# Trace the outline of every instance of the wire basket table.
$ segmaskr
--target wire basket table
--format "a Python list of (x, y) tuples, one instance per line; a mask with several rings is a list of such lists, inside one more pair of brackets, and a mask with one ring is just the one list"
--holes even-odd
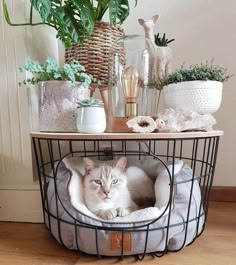
[[(73, 133), (50, 133), (32, 132), (31, 135), (39, 179), (45, 225), (56, 240), (67, 248), (100, 256), (118, 256), (135, 255), (141, 260), (148, 254), (159, 258), (169, 251), (175, 252), (192, 243), (199, 237), (204, 230), (207, 219), (208, 204), (210, 192), (214, 176), (220, 136), (224, 135), (222, 131), (205, 132), (167, 133), (152, 133), (146, 134), (124, 133), (85, 134)], [(71, 213), (68, 204), (68, 199), (63, 201), (61, 193), (64, 193), (58, 183), (58, 169), (62, 160), (67, 156), (94, 157), (99, 160), (113, 159), (120, 156), (134, 157), (138, 160), (153, 159), (164, 166), (168, 170), (170, 193), (167, 207), (161, 216), (151, 221), (140, 223), (125, 223), (113, 225), (100, 222), (93, 222), (81, 212), (75, 215)], [(170, 209), (174, 209), (174, 191), (182, 185), (188, 185), (189, 191), (185, 208), (181, 221), (173, 222), (173, 213)], [(175, 179), (174, 170), (169, 170), (166, 164), (172, 164), (173, 168), (177, 160), (181, 160), (191, 168), (191, 177), (185, 180)], [(200, 192), (199, 206), (196, 215), (192, 215), (192, 206), (195, 199), (194, 192), (196, 184)], [(70, 226), (70, 244), (68, 244), (63, 233)], [(174, 242), (178, 238), (178, 243), (174, 249), (169, 246), (170, 241)], [(178, 229), (181, 233), (171, 239), (174, 229)], [(84, 243), (88, 238), (92, 238), (91, 251), (88, 247), (88, 242)], [(116, 246), (111, 247), (114, 234), (118, 242)], [(53, 198), (48, 192), (50, 184), (53, 189)], [(165, 222), (161, 224), (160, 219), (165, 217)], [(155, 245), (157, 240), (161, 242), (160, 246)], [(49, 204), (54, 200), (54, 208)], [(160, 232), (163, 236), (160, 241)]]

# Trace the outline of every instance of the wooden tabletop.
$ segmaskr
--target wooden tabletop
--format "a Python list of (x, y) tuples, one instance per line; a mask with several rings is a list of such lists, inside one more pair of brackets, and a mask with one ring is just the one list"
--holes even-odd
[(170, 133), (111, 133), (93, 134), (71, 133), (62, 133), (40, 132), (31, 132), (30, 134), (32, 138), (49, 139), (53, 139), (64, 140), (62, 139), (71, 140), (121, 140), (123, 139), (128, 140), (151, 139), (177, 139), (200, 138), (220, 136), (224, 135), (223, 134), (223, 131), (219, 130), (213, 130), (215, 131), (201, 132), (192, 132)]

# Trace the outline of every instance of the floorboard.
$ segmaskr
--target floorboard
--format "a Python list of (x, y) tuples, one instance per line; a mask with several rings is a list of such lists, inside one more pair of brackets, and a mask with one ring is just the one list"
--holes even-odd
[[(59, 245), (51, 236), (43, 224), (12, 223), (2, 222), (0, 225), (0, 265), (65, 265), (88, 264), (129, 264), (136, 263), (135, 257), (126, 257), (123, 262), (116, 258), (105, 258), (100, 260), (93, 256), (89, 255), (82, 255), (74, 251), (67, 250)], [(202, 235), (191, 245), (176, 253), (169, 253), (161, 258), (153, 258), (150, 256), (146, 256), (142, 263), (147, 264), (176, 265), (236, 265), (236, 203), (223, 203), (215, 202), (210, 204), (209, 213), (206, 229)]]

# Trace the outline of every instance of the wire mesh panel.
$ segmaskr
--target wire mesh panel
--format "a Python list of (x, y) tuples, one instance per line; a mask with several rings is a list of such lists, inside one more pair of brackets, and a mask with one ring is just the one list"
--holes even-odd
[[(148, 254), (159, 258), (169, 251), (178, 251), (190, 244), (203, 232), (206, 223), (209, 197), (214, 175), (220, 134), (212, 135), (201, 133), (196, 136), (182, 133), (179, 137), (159, 137), (155, 134), (143, 135), (138, 139), (136, 134), (133, 138), (131, 133), (128, 140), (126, 135), (117, 137), (111, 134), (106, 137), (88, 137), (79, 135), (71, 137), (61, 135), (52, 137), (45, 134), (32, 135), (33, 144), (41, 190), (44, 219), (46, 226), (57, 241), (67, 248), (94, 254), (100, 257), (104, 255), (115, 256), (135, 255), (141, 260)], [(64, 182), (67, 172), (60, 171), (63, 176), (59, 179), (58, 174), (62, 160), (67, 156), (74, 157), (91, 157), (101, 161), (118, 159), (118, 157), (125, 156), (130, 160), (143, 161), (144, 165), (149, 159), (162, 166), (167, 172), (169, 196), (168, 203), (160, 215), (154, 219), (135, 222), (110, 223), (106, 221), (98, 221), (75, 209), (70, 204), (70, 200), (64, 196), (69, 182)], [(191, 170), (188, 178), (180, 176), (176, 178), (175, 167), (176, 161), (183, 161)], [(176, 204), (181, 205), (181, 213), (176, 210)]]

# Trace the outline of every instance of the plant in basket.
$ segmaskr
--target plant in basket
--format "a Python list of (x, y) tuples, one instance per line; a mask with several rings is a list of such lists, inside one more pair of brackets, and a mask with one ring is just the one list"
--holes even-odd
[(190, 110), (195, 111), (201, 114), (208, 113), (212, 113), (216, 112), (219, 108), (221, 104), (222, 96), (223, 82), (227, 81), (232, 75), (227, 74), (227, 69), (217, 65), (214, 65), (212, 60), (210, 64), (209, 62), (199, 64), (195, 64), (188, 67), (182, 66), (171, 74), (163, 81), (164, 87), (163, 91), (165, 107), (168, 108), (172, 108), (176, 109), (181, 108), (185, 108)]
[[(12, 23), (5, 0), (3, 0), (3, 9), (5, 18), (8, 23), (13, 26), (35, 26), (43, 24), (47, 25), (56, 29), (57, 36), (63, 43), (66, 48), (65, 55), (65, 61), (70, 62), (75, 59), (85, 66), (86, 72), (92, 75), (99, 83), (90, 85), (90, 89), (92, 94), (96, 88), (99, 87), (103, 101), (105, 105), (106, 113), (108, 108), (108, 99), (109, 59), (110, 49), (116, 45), (116, 40), (124, 36), (124, 31), (120, 26), (128, 16), (130, 8), (129, 0), (67, 0), (63, 1), (53, 0), (29, 0), (31, 6), (30, 10), (29, 21), (22, 23)], [(35, 22), (33, 18), (33, 10), (40, 14), (41, 21)], [(102, 21), (104, 14), (109, 11), (109, 23)], [(137, 0), (133, 0), (135, 7), (137, 4)]]
[(48, 57), (42, 65), (39, 61), (28, 60), (25, 65), (19, 68), (21, 72), (25, 71), (29, 74), (35, 75), (25, 79), (22, 83), (25, 84), (38, 84), (39, 92), (39, 127), (40, 131), (67, 132), (71, 132), (76, 131), (76, 126), (74, 118), (74, 112), (76, 109), (77, 100), (89, 97), (89, 91), (88, 87), (93, 78), (85, 72), (85, 68), (77, 61), (73, 60), (70, 64), (66, 63), (60, 68), (54, 58)]
[[(94, 62), (91, 60), (100, 59), (103, 64), (107, 61), (108, 51), (116, 39), (124, 35), (123, 30), (116, 26), (122, 24), (128, 16), (130, 6), (128, 0), (67, 0), (63, 1), (53, 0), (29, 0), (31, 6), (30, 10), (29, 21), (21, 23), (12, 23), (5, 0), (3, 0), (3, 9), (5, 18), (8, 23), (13, 26), (34, 26), (44, 24), (56, 29), (57, 33), (57, 37), (61, 40), (67, 49), (65, 57), (67, 62), (77, 58), (86, 68), (86, 71), (91, 74), (97, 79), (107, 83), (106, 68), (101, 74), (101, 66), (98, 61)], [(41, 21), (35, 22), (33, 18), (33, 10), (40, 14)], [(109, 14), (109, 23), (102, 22), (103, 16), (108, 10)], [(82, 48), (78, 49), (77, 44), (82, 45)], [(134, 0), (135, 6), (138, 0)], [(99, 64), (100, 71), (98, 68)]]

